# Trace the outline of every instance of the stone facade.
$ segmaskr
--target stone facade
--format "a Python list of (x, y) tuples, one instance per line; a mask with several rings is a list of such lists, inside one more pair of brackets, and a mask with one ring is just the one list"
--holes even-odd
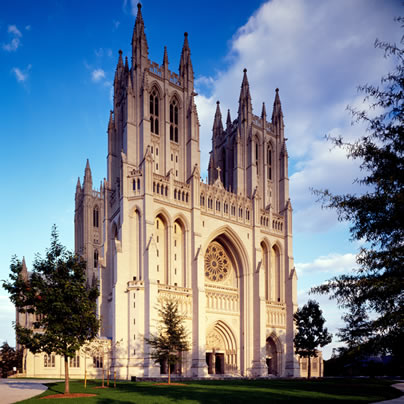
[(75, 250), (88, 260), (87, 278), (97, 278), (100, 286), (98, 310), (102, 320), (101, 336), (112, 341), (111, 370), (121, 379), (136, 377), (158, 377), (167, 370), (150, 359), (150, 349), (145, 340), (158, 326), (158, 307), (168, 299), (177, 300), (189, 333), (191, 350), (183, 355), (182, 365), (174, 371), (189, 377), (205, 377), (216, 374), (238, 376), (300, 376), (299, 364), (293, 349), (294, 326), (293, 315), (297, 307), (296, 272), (293, 264), (292, 241), (292, 209), (289, 197), (288, 160), (280, 95), (276, 89), (271, 121), (267, 120), (265, 103), (260, 117), (253, 114), (247, 71), (243, 73), (237, 117), (233, 120), (228, 112), (224, 128), (219, 101), (215, 114), (207, 183), (201, 180), (199, 121), (195, 103), (194, 76), (188, 37), (185, 33), (178, 74), (170, 70), (166, 48), (161, 65), (149, 60), (148, 47), (141, 10), (139, 5), (132, 40), (131, 66), (120, 50), (114, 81), (113, 109), (110, 113), (108, 128), (107, 178), (98, 191), (93, 190), (90, 166), (87, 161), (83, 185), (78, 181), (75, 200)]
[[(76, 194), (76, 250), (87, 257), (89, 264), (88, 275), (93, 276), (93, 251), (99, 251), (97, 276), (100, 283), (99, 313), (103, 320), (101, 334), (114, 342), (123, 341), (113, 353), (112, 368), (123, 379), (133, 376), (157, 377), (165, 369), (149, 359), (149, 347), (143, 339), (156, 331), (158, 319), (158, 304), (174, 297), (185, 316), (192, 349), (183, 356), (181, 374), (201, 377), (216, 373), (249, 376), (277, 375), (282, 376), (297, 376), (300, 369), (293, 350), (293, 313), (296, 308), (296, 273), (293, 265), (292, 242), (292, 210), (289, 196), (288, 161), (281, 104), (277, 89), (271, 121), (267, 121), (265, 104), (260, 117), (253, 114), (247, 72), (243, 75), (237, 117), (232, 121), (229, 111), (224, 128), (219, 103), (215, 114), (207, 184), (200, 179), (199, 121), (195, 103), (194, 76), (188, 37), (185, 33), (178, 74), (169, 70), (168, 54), (165, 48), (162, 65), (150, 61), (142, 14), (139, 6), (132, 39), (131, 67), (120, 51), (114, 82), (114, 100), (108, 126), (107, 178), (98, 193), (90, 189), (91, 172), (87, 164), (83, 187), (78, 184)], [(98, 208), (101, 227), (94, 227), (91, 222), (94, 207)], [(102, 248), (96, 242), (102, 233), (103, 239)]]

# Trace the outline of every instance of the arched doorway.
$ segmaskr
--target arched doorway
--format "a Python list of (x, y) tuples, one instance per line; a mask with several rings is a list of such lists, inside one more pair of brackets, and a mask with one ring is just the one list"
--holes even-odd
[(269, 375), (273, 375), (277, 376), (280, 374), (279, 369), (279, 358), (280, 350), (278, 349), (275, 337), (271, 336), (269, 336), (266, 341), (266, 363)]
[(206, 361), (208, 368), (208, 374), (227, 374), (235, 372), (237, 369), (237, 356), (236, 341), (232, 332), (228, 326), (223, 321), (219, 321), (207, 332), (206, 349)]
[[(246, 352), (244, 348), (247, 344), (245, 328), (248, 322), (244, 314), (244, 268), (248, 268), (247, 256), (245, 248), (238, 236), (231, 229), (224, 227), (216, 231), (216, 236), (212, 237), (205, 250), (204, 257), (204, 279), (206, 302), (206, 314), (207, 322), (215, 325), (206, 330), (207, 341), (206, 350), (206, 357), (209, 373), (242, 374), (246, 373)], [(215, 340), (222, 343), (216, 346), (211, 342)]]

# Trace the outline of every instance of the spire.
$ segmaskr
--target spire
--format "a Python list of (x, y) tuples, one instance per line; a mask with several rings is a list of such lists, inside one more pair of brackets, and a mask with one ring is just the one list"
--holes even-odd
[(267, 117), (265, 105), (265, 102), (263, 102), (262, 106), (262, 110), (261, 117), (264, 121), (265, 124), (266, 117)]
[(119, 50), (119, 55), (118, 60), (117, 69), (123, 67), (123, 63), (122, 52), (123, 54), (122, 50)]
[(228, 109), (227, 117), (226, 122), (227, 129), (230, 125), (231, 127), (232, 120), (231, 122), (230, 109)]
[(119, 54), (118, 61), (115, 73), (114, 82), (114, 86), (116, 90), (116, 85), (118, 82), (121, 76), (121, 74), (123, 67), (122, 50), (119, 50)]
[(137, 4), (138, 10), (134, 28), (132, 39), (132, 66), (136, 67), (143, 64), (141, 62), (148, 58), (148, 46), (146, 37), (144, 29), (145, 29), (143, 18), (141, 11), (141, 4), (139, 3)]
[(239, 118), (241, 118), (240, 123), (249, 118), (248, 117), (252, 113), (252, 109), (251, 98), (249, 88), (249, 84), (247, 76), (247, 70), (245, 67), (243, 71), (244, 73), (241, 88), (239, 100), (239, 111), (238, 109)]
[(28, 273), (26, 264), (25, 259), (25, 257), (23, 257), (22, 262), (21, 276), (24, 281), (27, 281), (28, 279)]
[(80, 178), (79, 176), (77, 181), (76, 188), (76, 193), (80, 192), (81, 191), (81, 187)]
[(84, 181), (83, 183), (85, 191), (92, 191), (92, 176), (90, 167), (88, 158), (87, 160), (85, 170)]
[(275, 123), (279, 118), (283, 123), (283, 115), (280, 98), (279, 95), (279, 90), (280, 89), (276, 88), (276, 93), (273, 108), (272, 119), (272, 123)]
[(220, 103), (221, 102), (217, 101), (217, 106), (214, 121), (213, 130), (219, 130), (220, 132), (220, 134), (223, 129), (222, 120), (222, 115), (220, 109)]
[(243, 99), (251, 99), (249, 88), (249, 84), (247, 76), (247, 70), (245, 67), (243, 71), (244, 73), (243, 78), (241, 86), (240, 98), (240, 102)]
[(164, 51), (163, 62), (163, 66), (168, 66), (169, 62), (168, 61), (167, 48), (168, 47), (164, 46)]
[(184, 34), (184, 42), (183, 46), (180, 60), (179, 73), (180, 76), (183, 80), (183, 84), (188, 84), (185, 82), (189, 81), (193, 81), (194, 77), (193, 73), (193, 69), (190, 54), (191, 54), (188, 41), (188, 34), (186, 31)]

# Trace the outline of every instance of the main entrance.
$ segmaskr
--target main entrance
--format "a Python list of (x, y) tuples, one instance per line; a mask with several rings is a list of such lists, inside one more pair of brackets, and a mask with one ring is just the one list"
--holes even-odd
[(237, 357), (236, 342), (233, 334), (228, 327), (223, 321), (217, 321), (207, 334), (206, 351), (206, 361), (208, 368), (208, 374), (226, 374), (235, 373), (237, 370)]
[(206, 361), (208, 368), (208, 374), (224, 374), (225, 372), (225, 357), (224, 353), (208, 352), (206, 354)]

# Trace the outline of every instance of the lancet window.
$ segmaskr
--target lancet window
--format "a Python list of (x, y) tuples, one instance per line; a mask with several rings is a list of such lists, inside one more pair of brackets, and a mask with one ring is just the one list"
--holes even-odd
[(95, 206), (93, 210), (93, 227), (99, 228), (99, 210), (98, 206)]
[(156, 89), (153, 89), (153, 90), (150, 95), (150, 117), (151, 133), (153, 133), (157, 135), (159, 134), (159, 107), (158, 94)]
[(270, 180), (272, 180), (272, 151), (270, 146), (268, 146), (267, 149), (267, 178)]
[(179, 140), (178, 133), (178, 104), (175, 98), (170, 104), (170, 140), (175, 142), (178, 143), (178, 138)]

